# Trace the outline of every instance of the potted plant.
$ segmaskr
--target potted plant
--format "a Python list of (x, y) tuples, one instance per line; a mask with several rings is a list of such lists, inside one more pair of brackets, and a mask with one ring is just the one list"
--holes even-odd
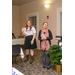
[(12, 39), (15, 39), (14, 35), (12, 35)]
[(15, 39), (15, 36), (13, 32), (12, 35), (12, 39)]
[(60, 61), (62, 58), (62, 53), (61, 46), (57, 45), (52, 45), (49, 50), (50, 51), (45, 53), (51, 56), (50, 57), (48, 60), (50, 62), (51, 60), (51, 66), (55, 66), (56, 73), (57, 72), (59, 73), (62, 72), (62, 66), (60, 62)]

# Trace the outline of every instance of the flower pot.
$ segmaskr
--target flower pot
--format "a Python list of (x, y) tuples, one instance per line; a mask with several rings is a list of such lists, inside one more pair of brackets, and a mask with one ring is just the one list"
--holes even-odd
[(59, 73), (63, 72), (62, 71), (62, 65), (55, 65), (55, 71)]

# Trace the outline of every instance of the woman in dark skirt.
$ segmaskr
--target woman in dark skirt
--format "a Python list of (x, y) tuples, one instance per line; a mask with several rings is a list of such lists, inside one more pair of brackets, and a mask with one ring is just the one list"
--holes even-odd
[(25, 62), (28, 61), (29, 57), (29, 50), (31, 55), (30, 65), (33, 61), (34, 53), (33, 49), (37, 48), (35, 36), (36, 36), (36, 31), (34, 27), (33, 28), (29, 19), (26, 23), (26, 28), (24, 27), (23, 26), (22, 31), (25, 36), (25, 38), (24, 49), (26, 49), (26, 57)]

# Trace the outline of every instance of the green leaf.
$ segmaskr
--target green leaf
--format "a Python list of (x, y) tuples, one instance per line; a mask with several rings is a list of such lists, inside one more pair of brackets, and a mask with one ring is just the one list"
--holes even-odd
[(52, 45), (49, 50), (51, 52), (46, 52), (46, 54), (50, 55), (50, 58), (48, 60), (49, 62), (52, 61), (52, 64), (50, 65), (60, 64), (60, 60), (62, 59), (62, 49), (61, 51), (62, 44), (61, 46), (57, 45)]

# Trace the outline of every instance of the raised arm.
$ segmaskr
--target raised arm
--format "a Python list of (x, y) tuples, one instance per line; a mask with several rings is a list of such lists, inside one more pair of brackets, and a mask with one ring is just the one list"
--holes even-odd
[(25, 27), (22, 27), (22, 34), (25, 35), (25, 31), (24, 33), (25, 30)]

